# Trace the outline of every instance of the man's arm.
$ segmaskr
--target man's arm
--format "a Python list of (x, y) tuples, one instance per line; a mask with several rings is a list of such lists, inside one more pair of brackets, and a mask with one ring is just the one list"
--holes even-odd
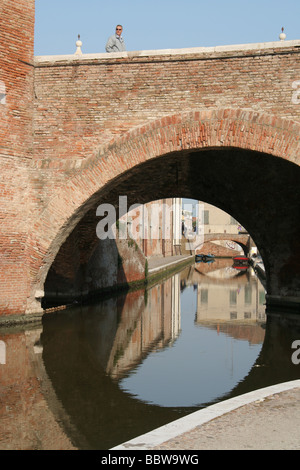
[(106, 51), (109, 52), (114, 52), (118, 51), (118, 50), (115, 43), (115, 39), (112, 35), (108, 40), (106, 44)]

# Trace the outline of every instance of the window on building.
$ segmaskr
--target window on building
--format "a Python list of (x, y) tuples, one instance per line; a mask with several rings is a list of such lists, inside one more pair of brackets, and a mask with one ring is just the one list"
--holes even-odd
[(252, 287), (248, 285), (246, 285), (245, 288), (245, 304), (251, 304), (252, 300)]
[(209, 224), (209, 210), (204, 210), (203, 216), (204, 224), (207, 225)]
[(207, 304), (208, 302), (208, 289), (201, 289), (201, 295), (200, 293), (201, 299), (201, 304)]
[(236, 290), (230, 290), (230, 305), (236, 305), (237, 303), (237, 294)]

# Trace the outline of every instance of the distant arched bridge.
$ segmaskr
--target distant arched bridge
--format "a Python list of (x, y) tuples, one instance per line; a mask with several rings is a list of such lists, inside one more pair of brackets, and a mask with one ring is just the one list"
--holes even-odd
[(249, 251), (251, 239), (250, 240), (250, 235), (246, 233), (235, 233), (237, 234), (229, 233), (206, 233), (204, 236), (204, 242), (216, 241), (223, 240), (228, 241), (226, 240), (232, 241), (240, 245), (245, 252)]

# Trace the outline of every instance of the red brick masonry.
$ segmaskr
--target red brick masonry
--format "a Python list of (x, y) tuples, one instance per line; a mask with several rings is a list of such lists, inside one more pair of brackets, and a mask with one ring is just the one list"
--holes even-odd
[[(145, 202), (160, 192), (147, 186), (150, 180), (165, 178), (163, 185), (167, 188), (172, 179), (178, 183), (164, 197), (174, 197), (188, 194), (192, 185), (187, 169), (178, 170), (179, 162), (191, 157), (191, 151), (235, 148), (247, 151), (247, 158), (239, 157), (241, 171), (251, 151), (273, 157), (270, 162), (277, 179), (281, 172), (292, 185), (291, 193), (282, 195), (292, 207), (284, 225), (290, 234), (282, 260), (273, 261), (277, 247), (269, 245), (271, 234), (261, 232), (267, 228), (259, 228), (249, 219), (250, 227), (261, 236), (261, 242), (271, 257), (267, 263), (270, 294), (297, 297), (300, 293), (299, 263), (291, 261), (290, 252), (300, 259), (298, 228), (291, 223), (298, 208), (297, 186), (299, 165), (300, 105), (295, 98), (295, 82), (300, 80), (299, 41), (174, 51), (138, 52), (132, 53), (34, 58), (34, 0), (2, 0), (3, 27), (0, 56), (0, 81), (4, 84), (6, 96), (0, 105), (1, 222), (0, 245), (1, 272), (0, 277), (0, 314), (29, 312), (39, 307), (35, 297), (43, 288), (47, 274), (61, 246), (79, 222), (103, 200), (111, 201), (121, 188), (129, 192), (134, 186), (136, 198), (144, 195)], [(270, 185), (267, 213), (270, 217), (269, 231), (282, 232), (283, 216), (279, 210), (277, 226), (271, 227), (276, 215), (271, 217), (272, 194), (278, 192)], [(222, 189), (224, 198), (235, 191), (235, 178), (228, 172), (226, 189)], [(221, 187), (225, 180), (221, 170), (215, 173)], [(286, 269), (293, 273), (292, 279), (283, 280)], [(241, 213), (250, 213), (249, 200)], [(171, 175), (171, 169), (177, 166), (177, 176)], [(144, 172), (138, 173), (142, 164), (147, 164)], [(172, 154), (177, 157), (172, 167)], [(196, 186), (192, 195), (198, 196)], [(160, 168), (160, 177), (154, 173)], [(235, 210), (229, 203), (227, 208)]]

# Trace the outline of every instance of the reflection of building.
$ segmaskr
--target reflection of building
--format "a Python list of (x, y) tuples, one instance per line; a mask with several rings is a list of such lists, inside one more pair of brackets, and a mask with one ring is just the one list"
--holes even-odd
[(243, 321), (251, 321), (264, 320), (265, 316), (265, 290), (256, 277), (249, 277), (246, 273), (238, 277), (228, 278), (226, 282), (223, 278), (220, 282), (217, 277), (209, 276), (204, 277), (198, 286), (197, 309), (197, 322), (208, 321), (232, 321), (236, 320)]
[(119, 380), (129, 371), (138, 365), (150, 351), (166, 347), (174, 342), (180, 333), (180, 275), (178, 274), (160, 284), (153, 287), (147, 292), (146, 305), (140, 302), (141, 296), (140, 292), (127, 295), (126, 300), (115, 337), (113, 346), (107, 364), (106, 371), (110, 376)]
[(172, 297), (171, 301), (172, 315), (172, 323), (171, 338), (173, 342), (178, 336), (179, 336), (181, 328), (181, 312), (180, 289), (180, 274), (175, 274), (172, 278)]

